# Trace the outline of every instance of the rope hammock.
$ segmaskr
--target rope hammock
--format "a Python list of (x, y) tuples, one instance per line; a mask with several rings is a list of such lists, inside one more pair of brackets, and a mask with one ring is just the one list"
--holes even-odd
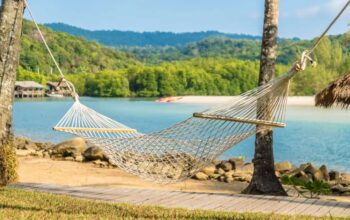
[[(300, 60), (295, 63), (287, 73), (263, 85), (234, 98), (229, 103), (212, 108), (199, 113), (194, 113), (192, 117), (163, 130), (148, 134), (144, 134), (97, 112), (81, 103), (72, 83), (66, 81), (70, 88), (74, 99), (74, 104), (53, 129), (57, 131), (67, 132), (81, 137), (104, 150), (111, 162), (127, 172), (158, 183), (167, 183), (181, 181), (193, 175), (224, 152), (262, 129), (281, 128), (285, 127), (285, 118), (289, 81), (298, 72), (305, 69), (308, 60), (312, 62), (310, 55), (330, 28), (350, 4), (349, 0), (342, 10), (322, 34), (311, 48), (302, 53)], [(27, 8), (47, 49), (64, 81), (64, 76), (29, 8)]]

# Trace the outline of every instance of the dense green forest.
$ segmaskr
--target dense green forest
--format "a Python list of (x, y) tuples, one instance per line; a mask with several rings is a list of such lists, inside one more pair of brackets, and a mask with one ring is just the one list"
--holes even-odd
[(173, 46), (182, 45), (190, 43), (199, 41), (209, 37), (217, 37), (222, 36), (233, 39), (240, 39), (259, 40), (261, 37), (256, 36), (241, 34), (231, 34), (223, 33), (216, 31), (197, 32), (189, 33), (156, 32), (144, 32), (142, 33), (130, 31), (106, 30), (91, 31), (84, 29), (61, 23), (52, 23), (48, 24), (45, 24), (45, 26), (49, 27), (56, 31), (65, 32), (75, 36), (81, 37), (98, 42), (104, 45), (112, 47), (131, 46)]
[[(122, 97), (133, 96), (147, 97), (177, 95), (236, 95), (256, 87), (259, 68), (260, 41), (254, 40), (236, 40), (223, 37), (212, 37), (197, 42), (175, 47), (125, 47), (123, 51), (102, 46), (100, 44), (42, 27), (49, 44), (67, 76), (76, 86), (80, 95), (112, 97), (118, 96)], [(349, 47), (350, 38), (348, 34), (337, 36), (324, 39), (313, 57), (319, 63), (316, 68), (309, 68), (296, 76), (291, 85), (291, 95), (312, 95), (324, 87), (332, 80), (350, 70)], [(58, 75), (37, 34), (32, 23), (25, 20), (22, 41), (22, 49), (18, 80), (34, 80), (44, 84), (47, 80), (58, 80)], [(278, 74), (283, 74), (295, 60), (300, 52), (310, 45), (312, 41), (290, 40), (280, 39), (279, 44), (279, 63), (277, 67)]]

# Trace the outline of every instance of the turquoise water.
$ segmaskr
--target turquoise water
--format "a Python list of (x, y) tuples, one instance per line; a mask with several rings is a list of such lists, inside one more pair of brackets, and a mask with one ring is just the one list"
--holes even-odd
[[(350, 171), (350, 110), (332, 109), (328, 110), (307, 106), (289, 106), (287, 113), (287, 127), (283, 129), (275, 129), (274, 147), (276, 161), (289, 160), (296, 164), (311, 161), (318, 165), (325, 164), (329, 167), (346, 171)], [(192, 113), (206, 109), (210, 105), (196, 104), (188, 104), (158, 103), (151, 100), (133, 99), (82, 98), (82, 102), (88, 106), (108, 116), (142, 132), (147, 133), (168, 127), (175, 123), (190, 117)], [(72, 136), (63, 133), (52, 131), (52, 128), (69, 108), (73, 102), (69, 99), (56, 100), (44, 99), (39, 100), (17, 100), (14, 107), (14, 130), (17, 135), (29, 137), (38, 141), (50, 141), (56, 143)], [(254, 151), (254, 138), (252, 137), (227, 151), (221, 156), (224, 158), (243, 155), (249, 160), (253, 157)]]

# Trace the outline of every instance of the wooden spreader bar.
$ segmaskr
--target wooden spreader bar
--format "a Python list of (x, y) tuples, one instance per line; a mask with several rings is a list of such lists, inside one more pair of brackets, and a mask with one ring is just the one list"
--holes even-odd
[(92, 128), (74, 127), (54, 127), (53, 130), (58, 131), (66, 131), (64, 132), (71, 131), (80, 131), (85, 132), (83, 131), (90, 132), (113, 132), (117, 133), (119, 132), (134, 133), (138, 131), (134, 129), (126, 129), (108, 128)]
[(201, 113), (195, 113), (194, 112), (193, 117), (209, 119), (216, 120), (230, 121), (243, 123), (268, 126), (274, 127), (283, 128), (287, 125), (284, 123), (280, 123), (268, 121), (266, 120), (250, 119), (239, 117), (234, 117), (222, 116), (212, 115)]

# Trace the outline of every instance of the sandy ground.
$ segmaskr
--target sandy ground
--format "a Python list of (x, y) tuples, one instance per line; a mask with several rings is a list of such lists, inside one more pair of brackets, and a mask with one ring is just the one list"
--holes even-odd
[[(220, 104), (228, 102), (232, 102), (233, 100), (237, 99), (237, 96), (185, 96), (180, 99), (172, 102), (174, 103), (179, 103), (198, 104)], [(292, 97), (288, 97), (288, 105), (311, 106), (315, 104), (313, 96), (296, 96)]]
[[(97, 167), (91, 163), (82, 163), (66, 161), (53, 160), (44, 158), (32, 157), (18, 157), (19, 167), (19, 182), (24, 183), (42, 183), (63, 185), (72, 186), (116, 187), (133, 188), (142, 188), (162, 190), (175, 191), (200, 192), (235, 194), (240, 193), (247, 185), (247, 183), (236, 182), (232, 183), (226, 183), (214, 181), (198, 181), (190, 179), (186, 181), (179, 183), (162, 185), (153, 183), (127, 173), (119, 169), (101, 168)], [(350, 196), (322, 196), (322, 199), (350, 202)], [(289, 195), (294, 196), (298, 195), (291, 189), (289, 189)]]
[(42, 158), (20, 157), (19, 160), (19, 182), (26, 183), (38, 183), (57, 184), (71, 186), (90, 186), (129, 187), (154, 189), (165, 190), (175, 190), (197, 192), (237, 193), (244, 189), (247, 184), (238, 182), (232, 184), (210, 181), (202, 181), (190, 180), (180, 183), (161, 185), (146, 181), (138, 177), (129, 174), (119, 169), (99, 168), (91, 163), (81, 163), (65, 161), (61, 161)]

